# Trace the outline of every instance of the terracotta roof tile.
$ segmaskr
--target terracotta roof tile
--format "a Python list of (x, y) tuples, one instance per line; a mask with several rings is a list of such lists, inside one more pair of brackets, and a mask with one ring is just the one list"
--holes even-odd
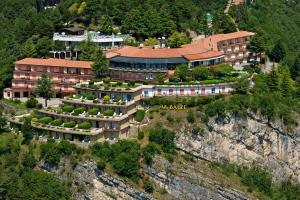
[(62, 67), (79, 68), (87, 68), (89, 69), (93, 63), (94, 62), (88, 61), (80, 61), (68, 60), (51, 58), (47, 59), (33, 58), (25, 58), (14, 63), (16, 64), (27, 65), (46, 66)]
[(210, 58), (223, 56), (224, 54), (222, 52), (214, 51), (208, 51), (204, 53), (194, 54), (185, 55), (184, 57), (189, 60), (197, 60)]

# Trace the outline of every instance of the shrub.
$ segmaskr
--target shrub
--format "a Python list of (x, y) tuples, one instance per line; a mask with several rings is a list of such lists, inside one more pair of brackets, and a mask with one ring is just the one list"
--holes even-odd
[(75, 109), (74, 108), (74, 113), (78, 115), (78, 114), (82, 114), (85, 110), (86, 112), (86, 108), (84, 107), (79, 107)]
[(123, 82), (121, 81), (117, 81), (117, 85), (116, 83), (117, 86), (122, 86), (123, 84)]
[(34, 118), (31, 119), (32, 122), (38, 122), (39, 120), (38, 119), (34, 117)]
[(141, 122), (142, 122), (145, 116), (145, 111), (143, 110), (137, 110), (136, 114), (135, 112), (135, 117), (134, 117), (136, 121)]
[(138, 139), (141, 140), (144, 138), (144, 132), (142, 131), (138, 131)]
[(91, 115), (97, 115), (99, 111), (99, 109), (97, 108), (93, 108), (91, 109), (87, 112)]
[(152, 193), (154, 188), (153, 189), (153, 184), (151, 180), (149, 179), (148, 178), (145, 182), (143, 187), (146, 192), (148, 193)]
[(100, 170), (104, 170), (106, 166), (106, 162), (105, 161), (101, 159), (101, 161), (100, 159), (97, 163), (97, 168)]
[(51, 117), (42, 117), (44, 118), (40, 118), (38, 121), (39, 123), (48, 124), (53, 120)]
[(35, 99), (32, 95), (26, 102), (25, 104), (27, 108), (35, 108), (38, 103), (38, 101), (39, 100)]
[(130, 87), (134, 87), (135, 85), (135, 81), (130, 80), (129, 82), (128, 80), (128, 86)]
[(111, 79), (110, 77), (106, 77), (101, 80), (105, 83), (110, 83)]
[(194, 123), (195, 121), (195, 113), (191, 110), (189, 110), (187, 114), (187, 121), (190, 123)]
[(36, 104), (36, 108), (38, 109), (42, 109), (43, 105), (41, 103), (37, 103), (39, 104)]
[(51, 125), (55, 126), (59, 126), (62, 125), (63, 121), (62, 119), (56, 119), (52, 121), (51, 124)]
[(69, 112), (69, 113), (73, 111), (74, 110), (74, 106), (70, 105), (66, 105), (62, 107), (62, 111), (65, 112)]
[(103, 101), (109, 102), (108, 101), (110, 100), (110, 96), (106, 95), (103, 97)]
[(173, 123), (174, 122), (174, 118), (169, 114), (167, 115), (167, 119), (169, 123)]
[(96, 96), (90, 93), (86, 94), (85, 93), (85, 97), (89, 100), (93, 100), (96, 99)]
[(152, 157), (153, 158), (155, 154), (160, 153), (160, 151), (159, 147), (156, 143), (152, 142), (148, 143), (144, 148), (143, 151), (144, 161), (147, 165), (151, 165), (152, 161)]
[(81, 129), (90, 129), (92, 126), (93, 125), (89, 122), (82, 122), (78, 124), (78, 128)]
[(211, 72), (212, 72), (214, 76), (221, 77), (223, 77), (230, 74), (233, 69), (232, 66), (231, 66), (227, 64), (221, 64), (216, 66), (215, 66), (211, 68)]
[(114, 112), (114, 110), (110, 109), (108, 109), (103, 112), (104, 116), (113, 116)]
[(65, 122), (64, 125), (64, 127), (68, 128), (72, 128), (76, 126), (76, 122), (74, 121), (68, 121), (70, 122)]
[(195, 67), (192, 72), (193, 75), (196, 80), (206, 80), (208, 78), (208, 74), (209, 74), (208, 68), (201, 66), (197, 67)]
[(162, 128), (158, 127), (155, 128), (150, 130), (149, 139), (150, 142), (154, 142), (160, 145), (161, 145), (163, 151), (167, 153), (173, 153), (175, 150), (174, 137), (174, 133), (170, 131), (167, 129)]

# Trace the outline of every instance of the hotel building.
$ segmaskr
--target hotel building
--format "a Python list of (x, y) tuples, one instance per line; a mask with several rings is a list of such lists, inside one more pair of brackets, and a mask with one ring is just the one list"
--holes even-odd
[(95, 76), (91, 69), (92, 62), (86, 61), (79, 61), (56, 59), (51, 58), (49, 59), (26, 58), (15, 62), (15, 66), (12, 83), (12, 87), (4, 89), (4, 98), (10, 98), (29, 97), (35, 90), (37, 86), (37, 81), (41, 76), (42, 72), (47, 71), (49, 76), (52, 81), (53, 85), (53, 89), (57, 97), (61, 97), (67, 95), (75, 93), (75, 89), (72, 87), (77, 83), (89, 80)]

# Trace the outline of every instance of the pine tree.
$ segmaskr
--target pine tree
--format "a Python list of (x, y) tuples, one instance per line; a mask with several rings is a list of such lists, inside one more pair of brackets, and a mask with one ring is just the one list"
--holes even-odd
[(52, 85), (51, 79), (49, 77), (47, 71), (44, 71), (41, 76), (41, 79), (38, 80), (37, 85), (36, 93), (40, 96), (44, 98), (45, 100), (45, 105), (47, 108), (47, 100), (51, 98), (53, 96)]
[(294, 64), (291, 66), (291, 70), (289, 71), (291, 71), (291, 75), (294, 80), (298, 77), (300, 76), (300, 53), (295, 60)]
[(269, 75), (268, 78), (268, 86), (270, 90), (271, 91), (275, 92), (279, 90), (279, 75), (277, 71), (278, 70), (273, 69)]
[(283, 43), (280, 39), (275, 45), (270, 54), (269, 55), (270, 59), (273, 61), (278, 62), (282, 61), (282, 60), (286, 55), (286, 51)]
[(292, 96), (294, 90), (293, 87), (293, 82), (291, 78), (290, 73), (288, 69), (287, 69), (283, 72), (282, 76), (281, 87), (281, 92), (284, 97), (288, 97)]

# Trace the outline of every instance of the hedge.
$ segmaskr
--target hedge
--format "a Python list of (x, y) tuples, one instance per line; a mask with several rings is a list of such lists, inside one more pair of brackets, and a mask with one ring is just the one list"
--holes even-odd
[(97, 108), (92, 108), (94, 109), (91, 109), (87, 112), (91, 115), (97, 115), (99, 111), (99, 109)]
[(62, 125), (63, 121), (62, 119), (56, 119), (52, 121), (51, 125), (58, 126)]
[(69, 113), (73, 111), (74, 110), (74, 106), (70, 105), (65, 105), (67, 106), (63, 106), (62, 109), (63, 112), (69, 112)]
[(135, 120), (139, 122), (143, 121), (143, 120), (145, 116), (145, 111), (143, 110), (137, 110), (137, 111), (134, 118), (135, 118)]
[(78, 115), (78, 114), (82, 114), (85, 110), (86, 112), (86, 108), (84, 107), (79, 107), (75, 109), (74, 108), (74, 113)]
[(114, 112), (114, 110), (110, 109), (108, 109), (103, 112), (104, 116), (113, 116)]
[(68, 121), (70, 122), (65, 122), (64, 125), (64, 127), (68, 128), (72, 128), (76, 126), (76, 122), (74, 121)]
[(40, 118), (38, 121), (39, 123), (48, 124), (53, 120), (51, 117), (42, 117), (44, 118)]
[(78, 128), (81, 129), (90, 129), (92, 126), (93, 125), (89, 122), (80, 122), (82, 123), (78, 124)]

